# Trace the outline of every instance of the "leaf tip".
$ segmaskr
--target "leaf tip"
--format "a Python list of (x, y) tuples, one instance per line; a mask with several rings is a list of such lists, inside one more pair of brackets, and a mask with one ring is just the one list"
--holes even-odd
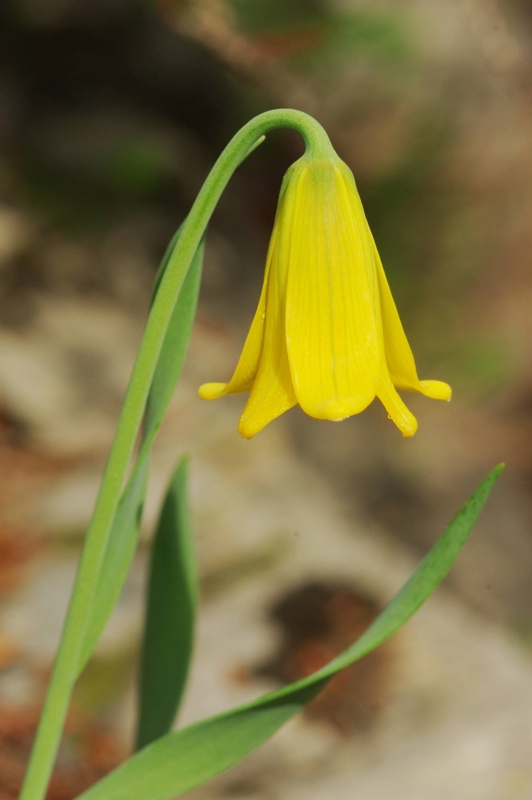
[(188, 453), (183, 454), (178, 463), (177, 470), (180, 471), (188, 471), (190, 465), (191, 459), (191, 455), (192, 454)]

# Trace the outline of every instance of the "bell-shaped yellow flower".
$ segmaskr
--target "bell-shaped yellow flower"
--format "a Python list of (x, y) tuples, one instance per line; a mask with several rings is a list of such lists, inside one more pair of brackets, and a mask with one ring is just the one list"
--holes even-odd
[(251, 438), (275, 418), (298, 403), (310, 417), (339, 421), (364, 410), (377, 396), (404, 436), (413, 436), (418, 423), (395, 389), (417, 391), (435, 399), (450, 400), (451, 388), (444, 382), (418, 379), (414, 358), (405, 334), (365, 215), (352, 173), (333, 151), (329, 159), (304, 155), (287, 172), (282, 187), (266, 264), (264, 282), (259, 304), (235, 372), (228, 383), (207, 383), (198, 390), (202, 399), (214, 399), (229, 393), (250, 392), (239, 426), (242, 437)]

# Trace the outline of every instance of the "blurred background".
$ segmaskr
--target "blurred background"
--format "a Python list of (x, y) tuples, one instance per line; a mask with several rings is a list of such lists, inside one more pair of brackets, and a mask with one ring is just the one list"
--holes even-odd
[(532, 798), (532, 528), (532, 279), (532, 3), (520, 0), (2, 0), (0, 18), (0, 799), (17, 797), (90, 512), (144, 324), (157, 264), (223, 146), (251, 116), (278, 106), (308, 111), (325, 126), (338, 153), (352, 168), (423, 378), (447, 380), (455, 390), (451, 405), (407, 396), (420, 425), (414, 440), (403, 440), (379, 404), (339, 425), (314, 421), (295, 408), (247, 443), (236, 432), (243, 396), (206, 404), (197, 398), (198, 384), (230, 377), (255, 308), (280, 182), (303, 145), (292, 131), (275, 131), (234, 176), (210, 224), (199, 313), (184, 373), (156, 447), (143, 542), (115, 614), (77, 690), (49, 799), (69, 800), (120, 761), (129, 751), (135, 716), (135, 681), (148, 544), (160, 495), (180, 454), (192, 452), (192, 502), (202, 594), (202, 609), (190, 689), (180, 721), (190, 722), (309, 673), (351, 642), (390, 598), (481, 478), (500, 460), (508, 465), (471, 540), (442, 589), (392, 642), (337, 678), (309, 709), (239, 767), (189, 795), (197, 800), (326, 800), (334, 798), (417, 800)]

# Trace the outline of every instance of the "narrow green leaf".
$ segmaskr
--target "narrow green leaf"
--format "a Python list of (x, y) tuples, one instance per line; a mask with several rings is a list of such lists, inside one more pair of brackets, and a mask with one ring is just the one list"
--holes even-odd
[(503, 467), (499, 465), (483, 482), (457, 515), (402, 589), (362, 637), (339, 657), (311, 676), (245, 705), (208, 719), (177, 732), (168, 734), (142, 750), (80, 796), (79, 800), (171, 800), (198, 786), (237, 763), (268, 738), (314, 696), (339, 671), (373, 650), (401, 627), (430, 595), (446, 575), (469, 535)]
[[(151, 443), (159, 428), (180, 376), (187, 351), (197, 306), (204, 252), (204, 243), (202, 242), (197, 251), (182, 287), (159, 357), (148, 399), (146, 413), (144, 440)], [(156, 277), (156, 288), (159, 283)]]
[(79, 673), (83, 670), (105, 626), (119, 595), (136, 548), (140, 529), (149, 469), (149, 459), (147, 455), (138, 463), (121, 499), (112, 528), (104, 559), (101, 566), (98, 581), (91, 608), (80, 658)]
[(137, 749), (140, 749), (170, 731), (180, 703), (188, 674), (193, 642), (194, 625), (197, 602), (197, 581), (192, 546), (187, 496), (188, 470), (188, 458), (184, 458), (177, 467), (167, 492), (152, 547), (150, 575), (148, 587), (145, 629), (141, 660)]
[[(179, 294), (158, 361), (147, 403), (142, 445), (138, 458), (130, 478), (124, 490), (110, 534), (93, 600), (80, 659), (79, 672), (83, 670), (106, 624), (120, 593), (136, 549), (140, 527), (149, 468), (149, 459), (152, 445), (170, 401), (183, 366), (195, 316), (200, 283), (204, 248), (202, 244), (196, 253)], [(157, 290), (163, 273), (167, 265), (178, 238), (179, 230), (167, 249), (155, 281), (154, 295)]]

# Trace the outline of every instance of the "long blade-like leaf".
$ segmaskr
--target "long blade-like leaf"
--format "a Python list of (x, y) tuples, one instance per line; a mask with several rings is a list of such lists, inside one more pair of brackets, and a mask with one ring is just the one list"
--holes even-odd
[[(143, 439), (143, 447), (152, 443), (161, 423), (174, 391), (182, 369), (188, 347), (197, 305), (204, 253), (204, 242), (202, 241), (191, 264), (177, 301), (158, 360), (147, 402)], [(154, 289), (154, 297), (158, 290), (161, 279), (171, 254), (171, 250), (163, 260), (155, 280)], [(179, 230), (174, 238), (178, 240)]]
[[(195, 316), (200, 283), (204, 248), (202, 244), (196, 253), (179, 294), (158, 361), (147, 404), (146, 418), (141, 449), (131, 476), (124, 490), (110, 534), (93, 600), (80, 659), (79, 672), (83, 669), (95, 646), (116, 603), (129, 569), (137, 545), (148, 475), (151, 447), (171, 398), (183, 366)], [(177, 233), (165, 253), (156, 281), (155, 292), (178, 239)]]
[(165, 736), (139, 752), (82, 795), (79, 800), (167, 800), (178, 797), (234, 765), (267, 739), (319, 691), (334, 674), (373, 650), (402, 626), (431, 594), (447, 573), (468, 537), (502, 468), (498, 466), (483, 482), (457, 515), (402, 589), (360, 639), (340, 656), (313, 675), (250, 703)]
[(167, 733), (171, 728), (186, 684), (192, 648), (194, 623), (197, 600), (197, 581), (193, 556), (187, 498), (188, 458), (183, 458), (176, 470), (166, 495), (152, 547), (151, 565), (148, 589), (145, 629), (141, 661), (139, 704), (139, 721), (137, 735), (137, 750)]

